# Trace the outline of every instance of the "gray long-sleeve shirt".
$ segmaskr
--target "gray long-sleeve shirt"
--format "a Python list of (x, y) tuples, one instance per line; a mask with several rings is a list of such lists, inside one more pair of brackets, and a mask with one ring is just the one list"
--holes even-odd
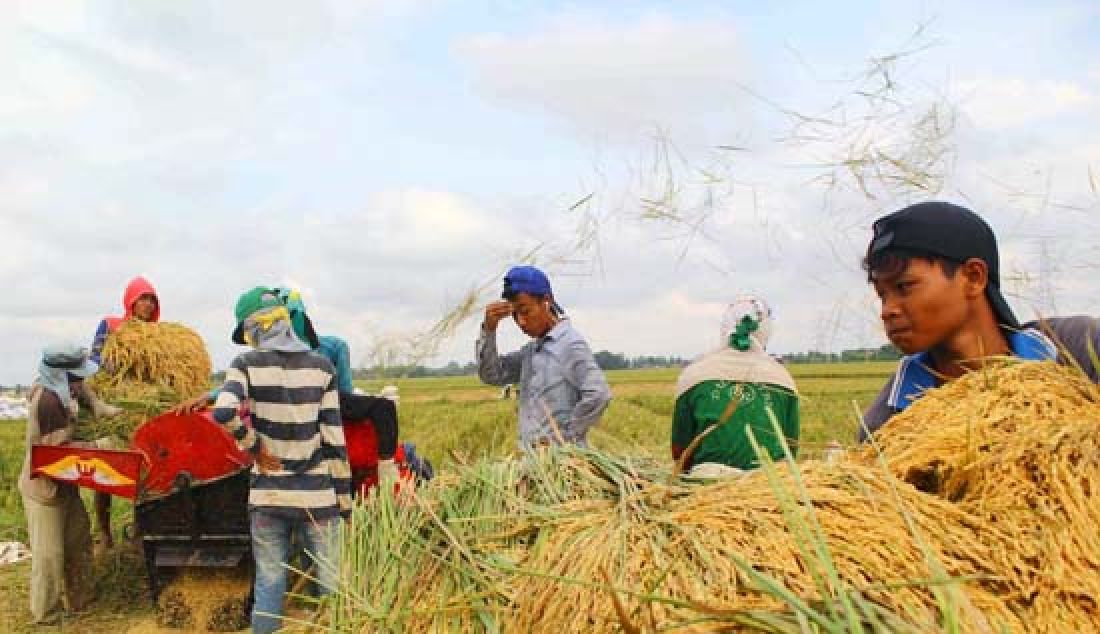
[(519, 446), (531, 446), (544, 442), (557, 443), (558, 439), (546, 411), (552, 415), (565, 441), (585, 446), (587, 433), (603, 413), (611, 399), (610, 388), (589, 347), (579, 332), (572, 327), (568, 320), (561, 320), (545, 335), (528, 343), (517, 351), (502, 355), (498, 353), (495, 330), (482, 329), (476, 345), (479, 378), (490, 385), (518, 383), (519, 417)]

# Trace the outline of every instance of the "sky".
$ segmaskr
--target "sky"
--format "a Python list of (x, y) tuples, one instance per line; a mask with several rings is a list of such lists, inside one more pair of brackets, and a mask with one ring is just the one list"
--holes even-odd
[[(650, 2), (265, 1), (164, 3), (0, 1), (0, 274), (8, 286), (0, 305), (0, 384), (28, 383), (44, 345), (61, 340), (89, 342), (101, 317), (121, 313), (121, 292), (131, 276), (146, 275), (159, 290), (163, 319), (186, 323), (203, 335), (218, 368), (241, 350), (229, 342), (236, 296), (258, 284), (298, 286), (320, 333), (344, 336), (360, 365), (425, 333), (475, 288), (489, 302), (506, 267), (528, 256), (550, 273), (557, 298), (595, 350), (691, 357), (715, 346), (722, 308), (742, 291), (766, 297), (776, 314), (772, 351), (831, 350), (885, 344), (874, 297), (858, 267), (874, 218), (913, 202), (939, 198), (966, 205), (986, 217), (1001, 239), (1003, 285), (1020, 316), (1100, 312), (1093, 285), (1100, 255), (1100, 9), (1096, 2), (848, 2), (844, 3)], [(479, 315), (472, 315), (426, 353), (430, 364), (472, 360)], [(523, 343), (517, 328), (501, 329), (503, 348)]]

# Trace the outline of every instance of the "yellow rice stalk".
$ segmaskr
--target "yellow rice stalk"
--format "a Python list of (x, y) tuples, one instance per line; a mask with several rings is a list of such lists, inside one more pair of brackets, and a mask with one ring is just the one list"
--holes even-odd
[[(395, 555), (392, 541), (363, 539), (362, 531), (395, 531), (400, 544), (430, 529), (406, 514), (412, 525), (388, 526), (376, 500), (358, 510), (349, 542), (376, 544), (377, 550), (356, 546), (344, 566), (357, 566), (355, 560), (372, 562), (364, 571), (344, 570), (349, 584), (361, 574), (375, 583), (356, 584), (343, 609), (354, 615), (365, 605), (394, 612), (348, 631), (485, 632), (487, 614), (502, 632), (559, 631), (611, 632), (627, 629), (617, 607), (646, 631), (732, 631), (733, 619), (699, 617), (753, 609), (781, 615), (788, 609), (780, 600), (760, 590), (736, 562), (743, 562), (781, 582), (791, 593), (807, 601), (823, 601), (804, 550), (797, 542), (776, 493), (763, 473), (703, 486), (668, 485), (667, 474), (628, 473), (618, 480), (607, 477), (598, 454), (572, 454), (566, 449), (557, 457), (471, 466), (464, 477), (434, 481), (418, 498), (429, 508), (441, 541), (430, 556), (413, 548)], [(1000, 532), (955, 505), (892, 480), (877, 467), (807, 463), (801, 473), (840, 579), (856, 592), (906, 620), (916, 632), (941, 632), (937, 602), (929, 585), (934, 576), (923, 548), (927, 546), (946, 572), (962, 590), (964, 632), (1024, 631), (1016, 615), (997, 595), (999, 582), (993, 545), (978, 540), (979, 534)], [(557, 502), (544, 496), (530, 473), (541, 469), (564, 482)], [(472, 506), (453, 501), (487, 482)], [(604, 578), (605, 570), (617, 594), (618, 607)], [(375, 575), (392, 570), (389, 584)], [(455, 569), (467, 582), (457, 589)], [(779, 477), (790, 486), (785, 467)]]
[[(757, 631), (784, 632), (1100, 632), (1100, 504), (1093, 498), (1100, 483), (1100, 391), (1077, 371), (1046, 363), (996, 364), (929, 392), (875, 435), (883, 455), (870, 447), (837, 465), (815, 461), (697, 487), (670, 481), (667, 468), (639, 468), (640, 461), (583, 449), (556, 449), (519, 459), (457, 465), (412, 498), (396, 504), (372, 496), (354, 512), (341, 573), (345, 584), (328, 612), (335, 631), (470, 632)], [(880, 606), (891, 622), (874, 624), (846, 607)], [(829, 622), (824, 628), (807, 622), (805, 605)], [(761, 625), (746, 625), (747, 614)]]
[[(818, 595), (809, 568), (764, 474), (674, 492), (668, 505), (638, 514), (623, 513), (622, 504), (579, 502), (563, 507), (565, 518), (542, 527), (547, 533), (544, 548), (530, 550), (520, 567), (597, 584), (602, 567), (611, 570), (617, 587), (641, 592), (651, 589), (667, 597), (704, 605), (716, 611), (761, 609), (779, 611), (784, 607), (776, 598), (758, 592), (733, 562), (739, 558), (776, 579), (801, 598)], [(873, 602), (926, 625), (925, 631), (939, 631), (933, 595), (925, 584), (906, 582), (932, 578), (919, 543), (909, 531), (881, 471), (856, 465), (831, 466), (811, 462), (801, 472), (840, 577)], [(562, 631), (614, 631), (619, 622), (606, 593), (573, 583), (555, 583), (541, 577), (519, 575), (515, 580), (514, 606), (509, 631), (531, 631), (548, 622)], [(998, 572), (990, 566), (991, 548), (976, 543), (976, 534), (989, 529), (955, 506), (901, 486), (903, 504), (951, 577), (979, 577), (992, 584)], [(983, 616), (967, 624), (963, 631), (995, 631), (998, 624), (1018, 626), (1016, 618), (989, 588), (977, 582), (968, 584), (964, 594)], [(687, 622), (699, 611), (658, 604), (644, 607), (628, 597), (624, 602), (635, 607), (640, 622), (647, 611), (658, 627)]]
[(115, 434), (127, 437), (134, 428), (145, 420), (182, 401), (203, 393), (210, 389), (211, 361), (203, 340), (196, 332), (181, 324), (169, 322), (149, 323), (131, 319), (109, 336), (101, 354), (101, 369), (89, 381), (100, 399), (124, 408), (126, 412), (116, 419), (91, 421), (79, 433), (88, 436)]
[(195, 396), (210, 388), (211, 362), (204, 343), (197, 333), (182, 324), (168, 322), (148, 323), (131, 319), (109, 336), (102, 352), (102, 370), (94, 376), (92, 383), (100, 395), (109, 398), (117, 395), (125, 397), (132, 384), (151, 385), (167, 388), (180, 397), (187, 398)]
[[(892, 472), (923, 490), (946, 498), (1010, 535), (1009, 547), (994, 550), (995, 564), (1008, 583), (1006, 597), (1031, 611), (1033, 632), (1094, 631), (1100, 621), (1100, 500), (1095, 499), (1100, 486), (1100, 391), (1081, 371), (1050, 362), (1002, 363), (972, 373), (929, 392), (888, 423), (875, 437)], [(875, 450), (868, 448), (856, 459), (876, 461)]]

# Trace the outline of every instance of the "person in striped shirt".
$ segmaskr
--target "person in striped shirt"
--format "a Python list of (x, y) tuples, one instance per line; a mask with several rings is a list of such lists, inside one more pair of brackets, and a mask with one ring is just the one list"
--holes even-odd
[[(214, 407), (213, 418), (233, 435), (240, 447), (255, 457), (249, 495), (249, 508), (255, 572), (252, 632), (271, 633), (280, 627), (291, 535), (297, 531), (304, 539), (307, 550), (319, 561), (338, 562), (340, 518), (351, 514), (351, 474), (341, 421), (335, 369), (329, 360), (315, 353), (296, 336), (286, 307), (274, 289), (258, 286), (240, 296), (235, 309), (237, 324), (232, 340), (252, 347), (232, 361)], [(336, 587), (335, 566), (318, 565), (321, 594)], [(251, 405), (252, 427), (245, 425), (238, 413), (243, 402)]]
[[(394, 459), (398, 443), (398, 417), (395, 402), (380, 396), (370, 396), (358, 393), (354, 386), (349, 347), (345, 340), (336, 336), (318, 336), (307, 313), (299, 291), (286, 288), (272, 288), (274, 292), (287, 307), (291, 323), (298, 338), (333, 363), (344, 423), (353, 425), (349, 436), (349, 458), (352, 466), (353, 484), (374, 481), (395, 482), (400, 474)], [(216, 402), (218, 389), (175, 406), (172, 411), (179, 414), (190, 413), (212, 405)], [(355, 440), (372, 437), (371, 443), (376, 443), (376, 449), (367, 449), (364, 453), (355, 450), (363, 445)], [(365, 429), (361, 423), (370, 419), (371, 429)]]

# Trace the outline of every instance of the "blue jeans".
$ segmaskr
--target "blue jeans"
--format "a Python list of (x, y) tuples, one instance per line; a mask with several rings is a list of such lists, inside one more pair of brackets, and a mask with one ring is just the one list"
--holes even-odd
[(254, 509), (250, 513), (252, 546), (255, 562), (254, 603), (251, 619), (252, 631), (256, 634), (267, 634), (281, 627), (282, 608), (287, 584), (287, 564), (291, 543), (292, 533), (297, 532), (309, 553), (322, 562), (314, 564), (314, 576), (320, 581), (319, 594), (324, 595), (336, 587), (340, 552), (339, 533), (340, 518), (332, 518), (324, 520), (293, 519)]

